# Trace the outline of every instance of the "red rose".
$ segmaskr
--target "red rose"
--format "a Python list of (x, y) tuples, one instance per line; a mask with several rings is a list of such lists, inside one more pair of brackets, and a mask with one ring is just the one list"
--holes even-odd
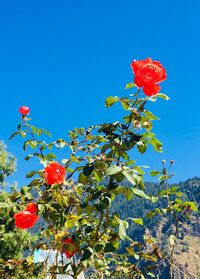
[(14, 215), (15, 223), (15, 225), (17, 228), (26, 229), (33, 227), (36, 222), (37, 222), (38, 218), (39, 217), (35, 214), (32, 214), (32, 213), (26, 210), (22, 211)]
[(148, 96), (152, 96), (156, 94), (160, 91), (160, 86), (157, 84), (148, 84), (144, 85), (143, 89), (144, 93)]
[(73, 241), (71, 237), (69, 237), (67, 238), (62, 240), (62, 243), (67, 246), (68, 250), (63, 250), (63, 251), (65, 254), (67, 258), (71, 258), (78, 250), (75, 242)]
[(47, 165), (44, 170), (44, 176), (47, 183), (47, 184), (51, 185), (52, 184), (62, 184), (65, 180), (66, 171), (64, 167), (59, 164), (55, 162), (52, 162)]
[(37, 204), (33, 202), (29, 203), (28, 203), (25, 210), (28, 211), (33, 214), (34, 213), (36, 213), (38, 209), (37, 206)]
[(30, 110), (30, 108), (26, 106), (22, 106), (19, 108), (19, 112), (23, 115), (21, 116), (27, 116), (25, 115), (29, 114)]
[(143, 60), (133, 61), (131, 65), (134, 75), (135, 75), (134, 80), (135, 84), (139, 87), (143, 87), (144, 92), (147, 96), (151, 96), (157, 94), (160, 90), (160, 86), (156, 84), (166, 79), (166, 71), (162, 65), (157, 61), (152, 61), (151, 57), (146, 59), (147, 60)]

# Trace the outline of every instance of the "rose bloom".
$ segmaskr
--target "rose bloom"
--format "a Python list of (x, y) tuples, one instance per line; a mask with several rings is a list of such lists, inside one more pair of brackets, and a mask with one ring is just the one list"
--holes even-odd
[(37, 206), (37, 204), (33, 202), (29, 202), (31, 203), (28, 203), (25, 210), (30, 212), (31, 213), (36, 213), (38, 209)]
[(135, 75), (134, 80), (135, 84), (139, 87), (143, 87), (144, 92), (147, 96), (151, 96), (157, 94), (160, 90), (160, 86), (156, 83), (159, 83), (166, 79), (166, 71), (159, 61), (152, 61), (151, 57), (146, 59), (147, 60), (137, 60), (139, 61), (134, 60), (131, 65), (134, 75)]
[(15, 225), (17, 228), (26, 229), (32, 228), (37, 221), (38, 220), (38, 216), (36, 214), (32, 214), (32, 213), (26, 210), (25, 210), (23, 211), (22, 211), (14, 215), (15, 223)]
[(73, 241), (71, 237), (69, 237), (67, 238), (62, 240), (62, 243), (67, 246), (68, 246), (68, 250), (63, 250), (63, 251), (65, 254), (67, 258), (71, 258), (78, 250), (76, 245), (74, 241)]
[(47, 183), (47, 184), (51, 185), (52, 184), (62, 184), (65, 180), (66, 171), (64, 167), (59, 164), (55, 162), (52, 162), (47, 165), (44, 170), (44, 176)]
[(30, 110), (30, 108), (26, 106), (22, 106), (19, 108), (19, 112), (23, 115), (21, 116), (27, 116), (25, 115), (29, 114)]

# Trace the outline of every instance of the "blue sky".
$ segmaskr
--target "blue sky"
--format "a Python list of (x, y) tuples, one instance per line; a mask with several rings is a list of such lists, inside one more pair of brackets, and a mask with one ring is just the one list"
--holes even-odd
[(164, 154), (156, 154), (150, 150), (144, 157), (137, 156), (138, 162), (149, 166), (153, 169), (157, 168), (163, 158), (175, 160), (174, 170), (176, 174), (175, 181), (183, 180), (196, 175), (199, 176), (200, 139), (199, 108), (200, 101), (199, 86), (200, 45), (199, 32), (200, 25), (199, 14), (200, 4), (199, 0), (187, 1), (161, 1), (107, 0), (47, 1), (36, 0), (24, 1), (1, 1), (0, 8), (0, 83), (1, 105), (0, 116), (1, 120), (0, 133), (0, 138), (6, 141), (9, 150), (18, 157), (18, 171), (13, 179), (17, 179), (21, 185), (25, 183), (24, 172), (32, 167), (30, 162), (26, 167), (23, 161), (24, 154), (21, 150), (22, 141), (18, 140), (9, 143), (7, 139), (13, 131), (20, 120), (18, 109), (21, 105), (28, 105), (31, 109), (31, 116), (35, 125), (51, 130), (55, 137), (64, 137), (68, 131), (74, 127), (86, 126), (96, 123), (119, 120), (122, 114), (118, 107), (108, 110), (103, 106), (104, 99), (110, 95), (124, 96), (128, 93), (124, 89), (124, 85), (133, 79), (130, 64), (133, 59), (142, 59), (150, 57), (161, 62), (167, 70), (168, 78), (162, 85), (162, 91), (172, 97), (170, 102), (159, 101), (150, 107), (161, 119), (155, 126), (154, 130), (164, 145)]

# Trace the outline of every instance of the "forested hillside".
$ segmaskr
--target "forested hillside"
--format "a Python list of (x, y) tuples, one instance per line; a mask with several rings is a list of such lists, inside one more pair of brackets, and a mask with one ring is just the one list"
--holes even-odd
[[(137, 240), (141, 240), (141, 238), (145, 232), (157, 237), (159, 240), (161, 249), (166, 256), (168, 252), (168, 240), (172, 227), (170, 222), (170, 218), (166, 219), (161, 214), (156, 214), (150, 218), (146, 218), (149, 212), (153, 212), (153, 209), (156, 208), (156, 203), (150, 203), (150, 202), (136, 197), (132, 201), (127, 201), (122, 195), (117, 197), (113, 204), (113, 211), (118, 213), (124, 219), (131, 217), (137, 218), (139, 216), (143, 216), (144, 224), (142, 227), (132, 223), (131, 222), (128, 229), (131, 236)], [(200, 234), (199, 211), (194, 216), (191, 221), (184, 220), (183, 224), (178, 235), (177, 244), (175, 252), (175, 259), (177, 268), (175, 278), (200, 278)], [(183, 182), (177, 183), (177, 185), (184, 196), (186, 200), (194, 201), (199, 207), (200, 203), (200, 177), (195, 177)], [(149, 194), (156, 195), (161, 189), (159, 184), (149, 182), (145, 183), (146, 190)], [(165, 279), (169, 278), (169, 272), (165, 261), (163, 265), (164, 272), (160, 272), (157, 278)], [(166, 206), (159, 200), (159, 209)], [(123, 252), (123, 246), (121, 248)]]

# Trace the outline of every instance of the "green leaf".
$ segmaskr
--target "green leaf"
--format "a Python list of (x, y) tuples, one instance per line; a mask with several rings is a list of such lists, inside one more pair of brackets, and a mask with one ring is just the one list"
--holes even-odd
[(114, 96), (110, 96), (106, 98), (105, 103), (106, 107), (110, 108), (108, 107), (110, 107), (117, 102), (119, 98), (116, 96), (112, 97)]
[(94, 176), (97, 182), (101, 182), (103, 177), (102, 172), (98, 170), (95, 170), (94, 172)]
[(13, 133), (12, 133), (9, 138), (9, 140), (13, 139), (15, 136), (19, 134), (19, 132), (17, 131)]
[(137, 147), (138, 151), (142, 154), (145, 153), (146, 149), (147, 149), (147, 145), (146, 142), (143, 142), (143, 145), (141, 144), (138, 145), (137, 143)]
[(137, 196), (141, 198), (148, 199), (146, 200), (151, 200), (151, 199), (147, 194), (146, 195), (144, 191), (136, 188), (131, 188), (132, 192)]
[(157, 152), (163, 152), (162, 148), (162, 144), (158, 139), (154, 138), (153, 138), (149, 140), (149, 142)]
[(131, 160), (125, 163), (129, 166), (133, 165), (136, 161), (135, 160)]
[(159, 208), (157, 208), (151, 211), (146, 214), (146, 218), (150, 218), (156, 215), (157, 214), (159, 214), (160, 216), (161, 212)]
[(135, 178), (135, 174), (133, 172), (125, 170), (123, 170), (123, 174), (126, 179), (133, 185), (135, 186), (136, 184)]
[(157, 202), (159, 198), (156, 196), (151, 196), (151, 200), (154, 204), (155, 203)]
[(144, 113), (150, 120), (158, 120), (159, 118), (152, 113), (152, 112), (145, 110)]
[(166, 100), (167, 101), (171, 99), (166, 95), (162, 93), (159, 93), (149, 98), (150, 101), (154, 102), (158, 99), (156, 98), (160, 98)]
[(118, 166), (114, 165), (112, 165), (106, 169), (106, 175), (110, 176), (113, 175), (114, 175), (122, 171), (122, 168)]
[(86, 165), (83, 169), (83, 174), (87, 177), (91, 175), (94, 169), (94, 165)]
[(33, 171), (29, 172), (26, 176), (26, 178), (30, 178), (37, 174), (37, 171)]
[(184, 201), (182, 205), (185, 206), (189, 206), (192, 211), (198, 211), (198, 210), (197, 206), (195, 202), (191, 202), (187, 201), (185, 203)]
[(89, 259), (93, 253), (93, 250), (90, 248), (86, 248), (83, 252), (83, 257), (82, 255), (81, 261), (84, 261)]
[(81, 172), (79, 175), (78, 181), (80, 181), (78, 182), (83, 184), (87, 182), (88, 180), (86, 176)]
[(126, 229), (127, 229), (129, 225), (128, 222), (127, 222), (123, 220), (120, 220), (119, 218), (119, 236), (121, 240), (125, 240), (127, 237), (126, 233)]
[(80, 216), (74, 215), (70, 215), (72, 216), (67, 216), (67, 218), (65, 219), (67, 219), (65, 223), (65, 227), (68, 229), (69, 229), (75, 226), (77, 222), (80, 218)]
[(128, 201), (132, 200), (133, 196), (133, 193), (130, 188), (125, 188), (123, 192), (124, 194), (124, 195)]
[(160, 172), (155, 170), (153, 171), (151, 171), (150, 174), (152, 176), (156, 176), (160, 174)]
[(33, 157), (32, 153), (31, 155), (27, 155), (24, 159), (27, 161), (31, 158)]
[(122, 106), (125, 110), (128, 110), (130, 106), (129, 107), (129, 103), (127, 99), (120, 99), (120, 102)]
[(171, 99), (167, 96), (168, 95), (161, 93), (160, 93), (156, 94), (157, 99), (158, 98), (161, 98), (168, 101), (169, 100)]
[(0, 202), (0, 208), (4, 208), (9, 207), (11, 206), (5, 202)]
[(129, 218), (126, 220), (131, 220), (132, 221), (136, 224), (143, 226), (143, 219), (141, 218)]
[(135, 84), (131, 82), (130, 82), (126, 84), (125, 88), (126, 90), (134, 87), (137, 87), (136, 84)]
[(115, 252), (116, 250), (116, 249), (111, 243), (107, 243), (105, 246), (104, 251), (107, 252)]
[(149, 272), (148, 271), (147, 275), (153, 278), (155, 278), (155, 275), (153, 273)]
[(34, 140), (30, 140), (29, 143), (30, 147), (33, 149), (37, 147), (37, 142)]

